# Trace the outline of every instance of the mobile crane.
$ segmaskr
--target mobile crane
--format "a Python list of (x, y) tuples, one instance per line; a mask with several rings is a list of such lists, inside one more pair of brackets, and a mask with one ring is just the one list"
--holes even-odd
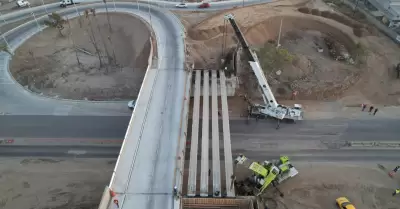
[(292, 165), (287, 156), (281, 156), (279, 160), (267, 161), (260, 163), (252, 161), (243, 155), (239, 155), (234, 162), (235, 183), (236, 191), (241, 195), (255, 195), (257, 196), (263, 193), (268, 186), (271, 185), (276, 186), (282, 182), (297, 175), (298, 173), (297, 169)]
[(261, 91), (264, 103), (263, 105), (259, 104), (251, 103), (249, 106), (249, 110), (250, 114), (258, 116), (267, 116), (279, 119), (280, 120), (285, 119), (294, 120), (303, 120), (303, 115), (302, 106), (299, 104), (295, 104), (294, 107), (288, 107), (278, 104), (269, 86), (266, 78), (260, 65), (256, 54), (252, 52), (249, 48), (248, 44), (236, 22), (234, 16), (231, 14), (226, 14), (224, 18), (229, 21), (233, 28), (236, 36), (238, 39), (245, 53), (249, 60), (249, 63), (258, 81)]

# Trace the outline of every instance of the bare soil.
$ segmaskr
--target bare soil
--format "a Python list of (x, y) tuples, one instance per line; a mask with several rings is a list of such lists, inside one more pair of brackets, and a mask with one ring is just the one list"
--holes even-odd
[[(131, 99), (136, 97), (139, 92), (142, 81), (146, 71), (150, 49), (150, 33), (147, 25), (138, 18), (129, 15), (110, 13), (111, 33), (105, 14), (98, 14), (89, 18), (82, 17), (82, 29), (77, 18), (70, 20), (70, 24), (65, 24), (61, 36), (56, 28), (48, 28), (31, 38), (16, 50), (12, 60), (10, 70), (16, 80), (31, 91), (49, 96), (70, 99), (105, 100)], [(92, 34), (99, 50), (102, 63), (101, 65), (93, 43), (90, 38)], [(109, 59), (115, 58), (116, 62)], [(81, 64), (78, 64), (77, 56)]]
[[(393, 67), (398, 61), (399, 48), (389, 39), (379, 33), (372, 33), (360, 38), (353, 35), (353, 28), (331, 19), (298, 12), (297, 9), (301, 6), (326, 5), (318, 9), (334, 10), (319, 0), (312, 1), (302, 0), (283, 0), (268, 4), (245, 7), (210, 15), (207, 19), (202, 18), (199, 23), (188, 24), (187, 17), (182, 17), (188, 32), (187, 49), (190, 56), (188, 60), (194, 62), (197, 68), (209, 68), (214, 69), (219, 67), (220, 58), (230, 49), (236, 46), (237, 42), (230, 24), (225, 25), (223, 15), (232, 13), (249, 43), (255, 48), (259, 48), (269, 41), (277, 41), (280, 25), (280, 21), (283, 17), (283, 22), (281, 42), (282, 47), (296, 57), (295, 62), (289, 64), (282, 69), (282, 73), (279, 77), (275, 75), (276, 69), (268, 69), (272, 74), (267, 77), (279, 100), (288, 100), (294, 90), (299, 92), (297, 99), (301, 100), (328, 101), (340, 101), (343, 105), (352, 106), (364, 103), (378, 105), (399, 105), (398, 92), (400, 81), (396, 80)], [(365, 53), (364, 62), (350, 63), (336, 60), (329, 54), (324, 39), (330, 38), (335, 44), (352, 56), (358, 53), (359, 45)], [(323, 48), (323, 52), (318, 52), (317, 47)], [(226, 30), (227, 36), (223, 35)], [(351, 58), (357, 60), (356, 56)]]
[(2, 158), (0, 161), (0, 181), (1, 185), (0, 190), (1, 194), (0, 201), (0, 208), (7, 209), (13, 209), (17, 208), (26, 209), (32, 208), (49, 209), (93, 209), (98, 207), (104, 189), (109, 183), (113, 169), (115, 164), (115, 160), (109, 159), (44, 159)]
[(389, 178), (386, 172), (379, 169), (377, 165), (367, 164), (355, 165), (357, 164), (333, 163), (315, 163), (299, 164), (295, 165), (299, 168), (299, 175), (283, 183), (279, 188), (285, 195), (284, 198), (279, 197), (275, 189), (269, 189), (264, 198), (270, 209), (284, 209), (288, 208), (303, 209), (338, 209), (335, 203), (335, 199), (342, 196), (346, 197), (354, 204), (356, 208), (373, 209), (396, 209), (400, 203), (400, 199), (392, 196), (392, 192), (399, 186), (399, 178), (393, 179)]

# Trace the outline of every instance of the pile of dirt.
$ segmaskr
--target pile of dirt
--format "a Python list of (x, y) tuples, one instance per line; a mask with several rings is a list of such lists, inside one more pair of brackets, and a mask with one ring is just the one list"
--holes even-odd
[[(16, 80), (31, 91), (49, 96), (70, 99), (106, 100), (130, 99), (135, 98), (139, 92), (145, 73), (150, 50), (150, 34), (149, 27), (140, 19), (130, 15), (109, 13), (111, 31), (105, 14), (99, 14), (86, 18), (82, 16), (82, 20), (80, 24), (77, 18), (69, 20), (69, 24), (64, 24), (65, 29), (62, 30), (63, 37), (56, 28), (48, 28), (34, 36), (17, 49), (11, 63), (10, 71)], [(96, 51), (94, 42), (97, 46), (100, 56)], [(100, 64), (99, 55), (101, 60)]]

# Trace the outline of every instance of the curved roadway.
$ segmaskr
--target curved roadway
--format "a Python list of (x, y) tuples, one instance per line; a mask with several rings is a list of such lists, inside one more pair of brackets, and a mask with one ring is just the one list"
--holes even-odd
[[(189, 75), (184, 69), (184, 34), (183, 27), (173, 14), (162, 9), (141, 4), (131, 3), (115, 3), (115, 11), (120, 12), (135, 14), (151, 24), (157, 39), (157, 59), (153, 60), (153, 67), (148, 70), (144, 79), (134, 112), (132, 116), (110, 185), (113, 190), (119, 195), (120, 208), (140, 208), (144, 209), (167, 208), (179, 207), (179, 202), (174, 203), (172, 192), (174, 185), (178, 184), (175, 179), (176, 164), (177, 158), (178, 142), (183, 140), (186, 129), (187, 111), (185, 107), (185, 97), (189, 91), (187, 87), (190, 82)], [(103, 104), (81, 102), (61, 101), (44, 98), (28, 93), (19, 86), (13, 83), (7, 71), (9, 58), (8, 54), (0, 53), (0, 66), (2, 70), (0, 80), (0, 93), (1, 99), (0, 104), (8, 108), (12, 105), (26, 114), (35, 113), (49, 114), (48, 109), (54, 115), (54, 111), (61, 107), (61, 112), (68, 111), (73, 107), (81, 108), (82, 112), (91, 111), (97, 106), (101, 109)], [(17, 48), (21, 43), (39, 30), (35, 21), (31, 21), (4, 34), (13, 49)], [(38, 16), (43, 13), (45, 6), (41, 6), (2, 16), (6, 21), (13, 22), (25, 17), (31, 12), (35, 12)], [(235, 6), (242, 5), (242, 1), (212, 3), (210, 10), (214, 10), (230, 8)], [(104, 12), (104, 4), (99, 3), (76, 7), (81, 11), (87, 8), (96, 8), (98, 12)], [(59, 11), (63, 15), (72, 16), (76, 15), (74, 6)], [(49, 12), (59, 10), (57, 3), (46, 6)], [(174, 7), (175, 3), (151, 2), (169, 8)], [(189, 4), (189, 9), (195, 9), (197, 4)], [(249, 1), (245, 4), (261, 3), (259, 1)], [(112, 4), (107, 5), (114, 8)]]

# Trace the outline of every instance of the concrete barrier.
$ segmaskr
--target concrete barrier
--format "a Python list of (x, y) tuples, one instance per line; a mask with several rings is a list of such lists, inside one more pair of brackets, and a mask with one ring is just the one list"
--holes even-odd
[(348, 143), (349, 147), (354, 148), (362, 148), (360, 147), (367, 148), (400, 148), (400, 142), (396, 141), (349, 141)]
[[(119, 153), (117, 161), (114, 168), (110, 182), (108, 188), (112, 188), (112, 185), (114, 181), (117, 168), (119, 164), (121, 153), (123, 152), (126, 141), (124, 140), (121, 147), (120, 153)], [(150, 51), (148, 61), (148, 66), (146, 72), (151, 69), (152, 65), (153, 57), (153, 41), (151, 35), (150, 37)], [(128, 129), (126, 133), (127, 134), (129, 133), (129, 129), (132, 127), (131, 125), (134, 118), (135, 112), (136, 109), (134, 109), (132, 113), (132, 115), (128, 125)], [(143, 80), (142, 87), (140, 88), (142, 88), (145, 82), (147, 76), (147, 72)], [(101, 204), (100, 202), (99, 209), (104, 209), (106, 208), (101, 208)], [(109, 204), (110, 200), (111, 202), (111, 197), (107, 200)], [(140, 96), (140, 91), (138, 97), (139, 98)], [(124, 139), (127, 137), (125, 135)], [(100, 201), (103, 202), (103, 199)]]
[(106, 186), (103, 192), (103, 193), (100, 204), (98, 208), (99, 209), (107, 209), (111, 200), (111, 195), (109, 189), (109, 188), (110, 187)]

